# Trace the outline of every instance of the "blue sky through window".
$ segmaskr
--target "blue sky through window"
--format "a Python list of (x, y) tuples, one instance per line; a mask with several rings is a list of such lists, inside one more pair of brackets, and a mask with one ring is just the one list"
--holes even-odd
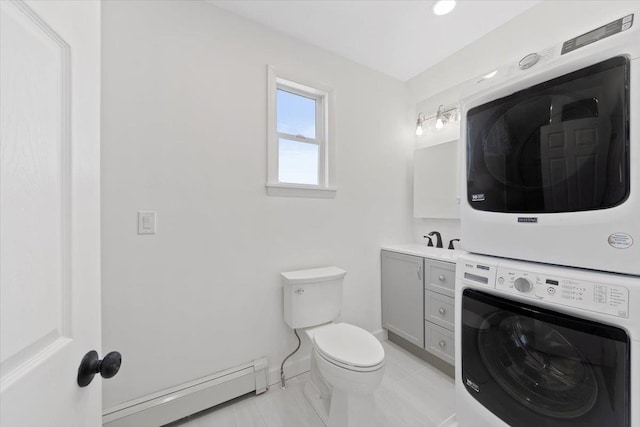
[[(278, 176), (279, 182), (303, 184), (318, 185), (319, 146), (311, 142), (303, 142), (280, 138), (279, 143)], [(316, 139), (316, 100), (280, 89), (278, 89), (276, 102), (277, 112), (277, 132), (313, 139)]]
[(316, 116), (316, 100), (288, 92), (279, 88), (277, 91), (277, 132), (287, 133), (293, 135), (301, 135), (307, 138), (316, 138), (315, 122)]

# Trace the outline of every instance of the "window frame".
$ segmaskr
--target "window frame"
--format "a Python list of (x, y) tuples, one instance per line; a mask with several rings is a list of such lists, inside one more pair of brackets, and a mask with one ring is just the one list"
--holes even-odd
[[(269, 65), (267, 69), (268, 78), (267, 139), (267, 194), (273, 196), (311, 197), (318, 198), (334, 198), (336, 192), (334, 175), (335, 167), (334, 162), (332, 110), (333, 102), (333, 90), (329, 86), (292, 75)], [(279, 182), (279, 139), (285, 139), (298, 142), (316, 144), (318, 148), (318, 185), (308, 184)], [(290, 93), (316, 100), (316, 115), (315, 138), (306, 137), (277, 131), (277, 90), (283, 90)]]

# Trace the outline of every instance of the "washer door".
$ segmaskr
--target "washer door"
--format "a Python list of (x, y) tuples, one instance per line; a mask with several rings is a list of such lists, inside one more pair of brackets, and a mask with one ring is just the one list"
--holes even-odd
[(628, 427), (630, 422), (630, 340), (624, 330), (498, 297), (478, 291), (467, 289), (462, 293), (462, 325), (461, 329), (462, 369), (462, 381), (470, 395), (507, 424), (520, 427)]

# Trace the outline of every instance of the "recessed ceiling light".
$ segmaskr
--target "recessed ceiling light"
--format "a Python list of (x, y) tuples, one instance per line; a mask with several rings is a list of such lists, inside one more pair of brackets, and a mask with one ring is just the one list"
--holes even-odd
[(445, 15), (449, 13), (454, 9), (456, 5), (456, 1), (454, 0), (439, 0), (434, 4), (433, 8), (433, 12), (437, 15)]

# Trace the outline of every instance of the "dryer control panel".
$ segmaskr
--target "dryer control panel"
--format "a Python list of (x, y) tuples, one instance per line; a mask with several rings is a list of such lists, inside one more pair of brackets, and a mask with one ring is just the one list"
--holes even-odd
[(495, 288), (507, 292), (539, 300), (543, 300), (563, 305), (625, 318), (629, 317), (629, 292), (627, 288), (621, 286), (585, 281), (502, 267), (498, 266), (496, 273)]

